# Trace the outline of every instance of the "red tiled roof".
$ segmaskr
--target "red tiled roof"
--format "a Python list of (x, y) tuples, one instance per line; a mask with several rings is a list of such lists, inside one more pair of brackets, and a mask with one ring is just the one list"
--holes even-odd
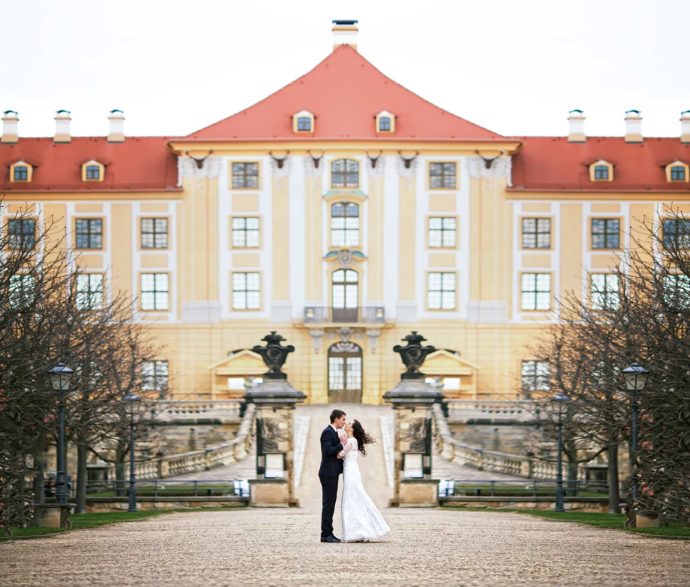
[[(100, 191), (177, 190), (177, 158), (167, 147), (170, 137), (129, 137), (122, 143), (109, 143), (105, 137), (76, 137), (69, 143), (55, 143), (52, 138), (20, 138), (17, 143), (0, 143), (0, 191), (16, 192), (31, 191)], [(81, 165), (93, 159), (105, 164), (105, 177), (103, 182), (82, 182)], [(9, 182), (9, 166), (21, 160), (33, 165), (33, 177), (30, 183)]]
[[(341, 140), (346, 139), (411, 140), (502, 140), (501, 136), (443, 110), (420, 97), (384, 75), (349, 45), (341, 45), (311, 71), (249, 108), (189, 135), (185, 140), (263, 141), (268, 140)], [(308, 135), (298, 135), (293, 132), (292, 115), (306, 109), (315, 116), (314, 132)], [(375, 115), (385, 110), (396, 116), (395, 132), (390, 135), (375, 133)]]
[[(681, 143), (680, 138), (645, 138), (642, 143), (626, 143), (622, 137), (588, 137), (584, 143), (571, 143), (564, 137), (515, 137), (524, 144), (512, 160), (512, 176), (513, 190), (525, 189), (550, 191), (571, 190), (594, 192), (641, 191), (645, 192), (666, 191), (689, 192), (689, 183), (671, 183), (666, 181), (665, 166), (677, 160), (690, 164), (690, 145)], [(589, 164), (602, 159), (614, 166), (614, 180), (610, 182), (592, 182), (589, 178)]]

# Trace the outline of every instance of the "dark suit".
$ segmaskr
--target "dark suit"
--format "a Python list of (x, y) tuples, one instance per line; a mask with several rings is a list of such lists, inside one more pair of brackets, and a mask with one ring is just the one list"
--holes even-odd
[(321, 537), (324, 538), (333, 535), (333, 516), (337, 497), (338, 481), (339, 476), (343, 471), (343, 460), (336, 457), (344, 448), (340, 441), (337, 433), (330, 424), (323, 431), (320, 438), (322, 458), (319, 473), (319, 477), (322, 487), (322, 506)]

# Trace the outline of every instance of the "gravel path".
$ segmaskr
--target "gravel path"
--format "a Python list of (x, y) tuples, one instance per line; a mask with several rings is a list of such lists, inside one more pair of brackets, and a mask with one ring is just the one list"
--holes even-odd
[[(690, 541), (661, 540), (566, 523), (557, 523), (511, 513), (448, 511), (437, 509), (383, 509), (392, 530), (384, 542), (361, 544), (320, 544), (319, 531), (320, 488), (316, 474), (318, 467), (318, 435), (327, 422), (328, 408), (309, 407), (310, 420), (303, 469), (297, 493), (303, 506), (298, 509), (271, 509), (180, 513), (46, 538), (0, 544), (0, 585), (19, 586), (180, 585), (308, 585), (341, 583), (351, 585), (576, 585), (688, 585), (690, 574)], [(364, 484), (376, 503), (384, 508), (391, 491), (387, 481), (382, 443), (376, 443), (361, 462)], [(357, 417), (375, 437), (381, 438), (380, 418), (386, 409), (345, 406), (348, 416)], [(337, 534), (341, 528), (337, 505), (335, 525)]]
[(186, 585), (308, 585), (341, 583), (351, 585), (529, 585), (687, 585), (690, 574), (690, 542), (653, 539), (570, 524), (545, 521), (518, 514), (407, 509), (384, 512), (393, 530), (387, 542), (331, 545), (318, 543), (318, 514), (297, 510), (264, 509), (165, 515), (161, 517), (29, 541), (17, 541), (0, 546), (0, 584), (9, 586)]

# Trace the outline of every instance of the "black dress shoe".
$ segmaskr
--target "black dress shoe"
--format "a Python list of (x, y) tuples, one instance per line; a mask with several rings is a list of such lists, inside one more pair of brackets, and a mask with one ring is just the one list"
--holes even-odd
[(339, 543), (342, 541), (333, 535), (329, 535), (331, 536), (323, 537), (321, 538), (321, 542), (332, 543)]

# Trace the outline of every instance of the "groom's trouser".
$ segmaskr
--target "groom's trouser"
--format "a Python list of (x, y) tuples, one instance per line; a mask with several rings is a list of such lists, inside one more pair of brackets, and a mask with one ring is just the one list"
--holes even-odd
[(331, 477), (323, 476), (319, 476), (322, 487), (322, 504), (321, 535), (322, 538), (333, 535), (333, 517), (336, 503), (338, 486), (338, 476)]

